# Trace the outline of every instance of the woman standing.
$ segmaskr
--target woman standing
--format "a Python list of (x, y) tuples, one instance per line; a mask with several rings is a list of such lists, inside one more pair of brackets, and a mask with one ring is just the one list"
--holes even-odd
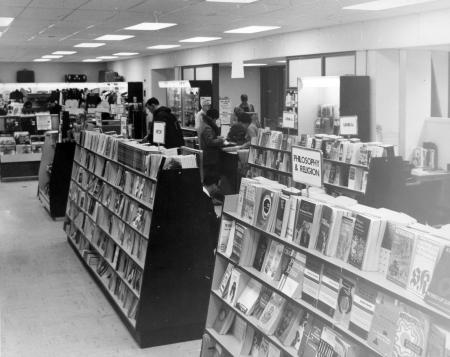
[(224, 143), (224, 138), (220, 136), (220, 128), (217, 126), (216, 121), (219, 117), (219, 112), (215, 109), (209, 109), (206, 113), (206, 115), (203, 115), (201, 124), (198, 132), (199, 136), (199, 142), (200, 148), (203, 152), (203, 165), (204, 175), (209, 174), (218, 174), (219, 152)]

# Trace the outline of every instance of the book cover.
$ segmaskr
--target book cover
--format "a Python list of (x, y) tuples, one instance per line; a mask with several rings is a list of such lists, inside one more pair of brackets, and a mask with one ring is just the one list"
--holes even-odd
[(312, 318), (308, 321), (307, 332), (304, 336), (304, 340), (302, 342), (302, 347), (299, 349), (303, 351), (302, 357), (317, 357), (318, 352), (321, 339), (322, 332), (325, 325), (323, 321), (316, 317), (317, 318)]
[(225, 271), (220, 284), (219, 287), (219, 293), (222, 298), (226, 299), (228, 294), (228, 290), (230, 278), (234, 267), (233, 264), (229, 263)]
[(395, 336), (392, 356), (397, 357), (426, 357), (426, 352), (427, 341), (429, 330), (429, 320), (427, 316), (420, 311), (404, 304), (400, 304), (401, 309), (399, 315)]
[[(247, 356), (252, 356), (253, 345), (257, 343), (258, 341), (258, 334), (252, 326), (246, 323), (246, 327), (244, 339), (241, 348), (240, 355)], [(254, 347), (259, 349), (259, 343), (258, 345)]]
[(279, 198), (276, 212), (276, 216), (274, 229), (274, 233), (277, 235), (281, 236), (284, 217), (285, 215), (285, 210), (287, 206), (287, 203), (289, 199), (288, 196), (282, 195)]
[(246, 236), (246, 232), (247, 228), (244, 226), (238, 223), (235, 224), (234, 235), (232, 245), (232, 249), (230, 259), (237, 263), (239, 263), (244, 247)]
[(291, 196), (289, 199), (289, 207), (286, 207), (287, 211), (283, 219), (283, 222), (282, 237), (289, 241), (292, 241), (294, 234), (295, 224), (295, 220), (297, 209), (299, 202), (298, 198), (295, 196)]
[(430, 236), (422, 235), (417, 238), (415, 252), (413, 256), (411, 267), (411, 272), (408, 283), (407, 289), (421, 297), (424, 298), (429, 286), (436, 262), (437, 262), (440, 251), (443, 244)]
[(449, 332), (441, 328), (434, 324), (432, 324), (429, 331), (428, 341), (427, 348), (427, 357), (448, 357), (450, 350), (447, 350), (447, 342), (449, 338)]
[(320, 340), (316, 357), (330, 357), (337, 356), (335, 357), (343, 356), (341, 357), (350, 356), (350, 352), (353, 346), (335, 331), (328, 326), (324, 326), (322, 330), (321, 338)]
[(342, 276), (339, 292), (338, 295), (336, 310), (335, 312), (334, 319), (337, 324), (344, 328), (348, 328), (350, 322), (350, 318), (352, 311), (353, 305), (353, 301), (354, 293), (356, 285), (356, 277), (346, 274)]
[(239, 270), (233, 269), (230, 277), (228, 293), (225, 299), (231, 306), (235, 306), (235, 305), (237, 298), (238, 291), (240, 288), (241, 278), (241, 274)]
[(224, 305), (222, 305), (215, 320), (213, 324), (213, 328), (217, 333), (222, 334), (226, 334), (230, 328), (235, 317), (236, 313)]
[(353, 305), (350, 318), (349, 329), (357, 335), (366, 340), (372, 324), (374, 314), (377, 295), (377, 289), (371, 284), (365, 281), (359, 280), (356, 286), (353, 298)]
[(252, 310), (249, 314), (257, 319), (259, 319), (261, 315), (268, 303), (271, 298), (272, 294), (272, 291), (268, 288), (264, 286), (263, 286), (260, 293), (258, 298)]
[(450, 246), (446, 246), (442, 251), (438, 260), (437, 261), (430, 284), (427, 292), (425, 297), (425, 301), (431, 305), (449, 314), (450, 314), (450, 289), (448, 288), (450, 279)]
[(285, 299), (279, 295), (275, 293), (273, 293), (270, 299), (260, 317), (258, 321), (260, 327), (262, 331), (268, 335), (272, 335), (274, 332), (279, 321), (281, 317), (282, 310), (285, 303)]
[(340, 289), (341, 279), (340, 273), (338, 269), (331, 265), (325, 264), (323, 268), (317, 305), (317, 308), (322, 311), (329, 316), (332, 317), (336, 314), (335, 313), (338, 301), (338, 297)]
[(306, 262), (306, 255), (299, 252), (292, 251), (287, 258), (287, 262), (286, 267), (281, 273), (281, 277), (278, 285), (278, 289), (287, 295), (293, 298), (299, 298), (301, 294), (303, 283), (303, 279)]
[(246, 187), (245, 194), (242, 206), (242, 219), (250, 223), (253, 223), (255, 214), (256, 204), (257, 188), (255, 184), (250, 184)]
[(408, 284), (415, 240), (415, 234), (410, 230), (401, 227), (397, 227), (392, 242), (392, 246), (388, 269), (386, 277), (389, 280), (405, 288)]
[(261, 235), (258, 241), (257, 247), (254, 260), (253, 262), (253, 266), (256, 270), (261, 271), (264, 261), (268, 247), (268, 245), (270, 242), (269, 240), (262, 236)]
[(263, 264), (262, 272), (266, 275), (273, 280), (276, 276), (279, 270), (279, 265), (280, 265), (283, 252), (284, 248), (283, 244), (279, 243), (275, 241), (271, 241), (270, 246)]
[(399, 316), (400, 308), (398, 304), (398, 301), (388, 294), (379, 293), (376, 300), (376, 304), (372, 324), (368, 336), (368, 344), (381, 354), (385, 356), (389, 355), (392, 351), (396, 330), (397, 321)]
[[(281, 318), (273, 335), (278, 338), (280, 342), (284, 345), (289, 345), (292, 341), (292, 330), (298, 328), (299, 323), (303, 314), (303, 310), (299, 309), (297, 306), (292, 303), (287, 303), (284, 308), (282, 314)], [(291, 337), (289, 341), (288, 337)]]
[(303, 281), (303, 285), (301, 298), (310, 304), (316, 307), (319, 294), (320, 285), (322, 270), (322, 263), (319, 259), (312, 256), (307, 256), (304, 272)]
[(327, 248), (328, 241), (330, 236), (330, 233), (333, 222), (332, 223), (333, 213), (333, 209), (327, 205), (322, 205), (322, 213), (320, 221), (319, 232), (317, 238), (317, 240), (315, 245), (315, 249), (324, 254)]
[(364, 260), (366, 257), (366, 250), (368, 242), (370, 226), (371, 222), (369, 218), (361, 215), (357, 215), (355, 221), (352, 237), (348, 259), (348, 263), (360, 269), (363, 269)]
[(273, 344), (269, 343), (267, 357), (281, 357), (281, 350)]
[(223, 253), (221, 254), (227, 255), (228, 248), (231, 241), (230, 236), (231, 231), (232, 233), (232, 228), (235, 223), (235, 221), (226, 217), (223, 217), (221, 223), (218, 245), (218, 252)]
[(237, 300), (236, 307), (239, 310), (243, 313), (247, 315), (253, 308), (258, 298), (262, 288), (262, 284), (254, 279), (250, 279), (250, 280)]
[(266, 188), (261, 188), (261, 197), (257, 211), (256, 222), (256, 226), (263, 230), (267, 231), (268, 226), (271, 214), (272, 215), (275, 192), (271, 190)]
[(308, 248), (312, 239), (313, 229), (313, 224), (316, 207), (316, 203), (302, 198), (300, 202), (299, 208), (297, 214), (293, 242), (302, 246)]

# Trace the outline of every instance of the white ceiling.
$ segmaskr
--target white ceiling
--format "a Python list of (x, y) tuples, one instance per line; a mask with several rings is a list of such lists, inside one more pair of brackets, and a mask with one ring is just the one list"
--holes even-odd
[[(203, 0), (0, 0), (0, 16), (16, 18), (0, 38), (0, 62), (27, 62), (58, 50), (74, 50), (73, 46), (81, 42), (93, 41), (97, 37), (106, 34), (132, 34), (137, 36), (131, 40), (107, 42), (105, 46), (92, 49), (77, 48), (78, 54), (65, 57), (57, 61), (80, 61), (87, 58), (109, 55), (118, 52), (139, 52), (141, 56), (183, 49), (239, 41), (278, 33), (289, 32), (414, 13), (450, 8), (450, 0), (437, 0), (426, 4), (409, 6), (392, 10), (374, 12), (341, 10), (343, 6), (368, 1), (366, 0), (262, 0), (249, 4), (214, 3)], [(162, 44), (179, 44), (179, 40), (195, 36), (220, 36), (222, 40), (201, 44), (182, 44), (182, 47), (164, 51), (146, 50), (148, 46)], [(251, 35), (225, 34), (224, 31), (250, 25), (262, 25), (281, 26), (281, 29)], [(143, 22), (156, 22), (176, 22), (177, 26), (157, 31), (128, 31), (123, 28)]]

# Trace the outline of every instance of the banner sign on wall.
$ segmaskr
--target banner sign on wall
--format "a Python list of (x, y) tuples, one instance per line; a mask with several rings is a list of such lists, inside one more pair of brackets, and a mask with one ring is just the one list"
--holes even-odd
[(339, 122), (340, 131), (340, 135), (349, 135), (347, 136), (354, 135), (358, 135), (358, 120), (357, 116), (341, 116)]
[(282, 127), (285, 128), (295, 129), (296, 115), (296, 113), (292, 112), (285, 111), (284, 110), (283, 115)]
[(160, 144), (165, 144), (165, 137), (166, 123), (164, 122), (159, 122), (157, 121), (153, 123), (153, 143)]
[(309, 186), (322, 187), (322, 151), (298, 146), (292, 146), (292, 177), (294, 181)]

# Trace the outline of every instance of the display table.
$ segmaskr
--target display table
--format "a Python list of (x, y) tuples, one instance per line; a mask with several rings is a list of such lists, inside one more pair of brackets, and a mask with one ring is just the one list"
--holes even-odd
[(6, 155), (0, 156), (0, 173), (1, 181), (33, 180), (38, 178), (39, 166), (41, 158), (41, 153), (29, 153), (27, 154), (22, 154)]

